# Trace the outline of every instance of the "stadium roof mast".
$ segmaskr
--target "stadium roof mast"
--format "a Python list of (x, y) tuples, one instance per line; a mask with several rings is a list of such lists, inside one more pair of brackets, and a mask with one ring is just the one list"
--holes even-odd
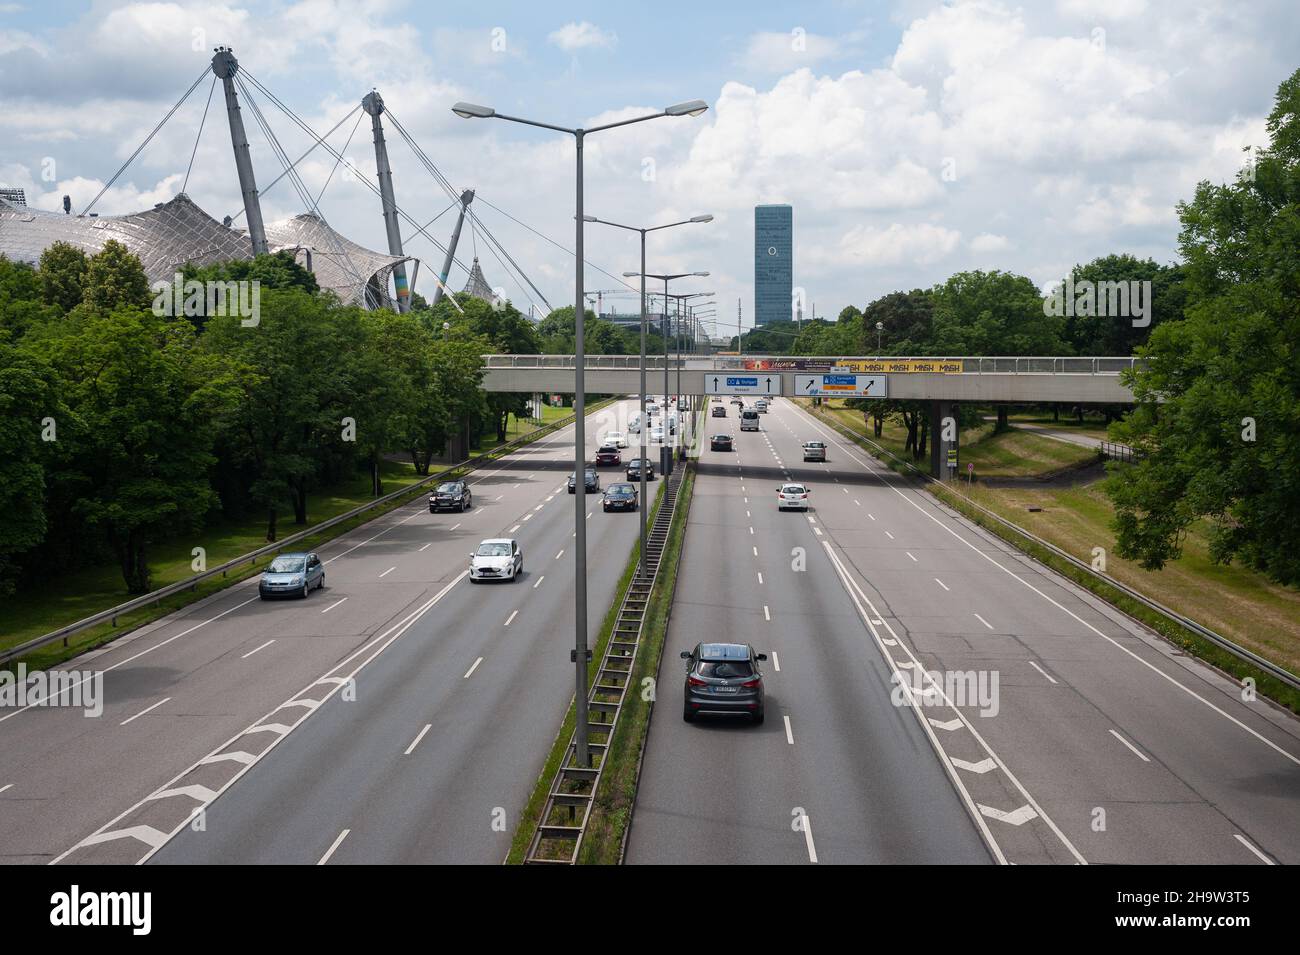
[(248, 142), (234, 84), (234, 77), (238, 70), (238, 62), (229, 47), (217, 47), (212, 62), (212, 69), (215, 75), (222, 80), (228, 114), (233, 148), (253, 254), (258, 255), (265, 254), (269, 251)]
[(466, 189), (461, 193), (459, 214), (439, 277), (432, 301), (432, 305), (437, 305), (444, 293), (450, 270), (455, 254), (467, 210), (474, 197), (475, 193), (474, 189)]
[[(392, 171), (388, 157), (381, 116), (385, 107), (379, 92), (373, 90), (360, 101), (363, 108), (372, 118), (377, 174), (380, 190), (389, 254), (400, 257), (404, 254), (392, 181)], [(393, 277), (397, 298), (398, 311), (404, 313), (410, 311), (411, 299), (405, 265), (400, 263), (393, 269)]]

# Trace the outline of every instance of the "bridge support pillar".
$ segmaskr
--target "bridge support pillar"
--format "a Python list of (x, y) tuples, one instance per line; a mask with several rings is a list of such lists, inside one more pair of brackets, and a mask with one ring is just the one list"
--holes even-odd
[(929, 413), (930, 475), (943, 480), (952, 475), (949, 466), (950, 461), (954, 465), (953, 472), (957, 463), (957, 453), (959, 438), (956, 403), (949, 400), (931, 400), (929, 404)]

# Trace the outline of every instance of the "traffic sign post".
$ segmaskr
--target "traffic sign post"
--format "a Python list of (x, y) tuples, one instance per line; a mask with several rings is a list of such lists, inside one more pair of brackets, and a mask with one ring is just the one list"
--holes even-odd
[(883, 375), (840, 374), (795, 374), (796, 392), (799, 396), (814, 397), (858, 397), (887, 398), (887, 376)]
[(720, 373), (705, 373), (705, 393), (712, 395), (749, 395), (776, 396), (782, 393), (782, 379), (779, 373), (761, 373), (743, 375)]

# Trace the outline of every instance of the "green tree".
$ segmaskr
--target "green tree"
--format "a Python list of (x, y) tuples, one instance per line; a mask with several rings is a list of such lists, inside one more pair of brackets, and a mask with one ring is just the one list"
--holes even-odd
[(59, 317), (60, 311), (57, 306), (43, 304), (39, 274), (28, 263), (14, 262), (0, 254), (0, 341), (16, 341), (32, 329), (43, 327)]
[(147, 308), (151, 305), (152, 296), (147, 278), (139, 258), (130, 252), (121, 242), (109, 239), (101, 251), (89, 258), (83, 282), (82, 302), (101, 313), (110, 312), (120, 307)]
[(45, 498), (48, 435), (57, 438), (57, 424), (64, 415), (52, 371), (33, 355), (25, 353), (0, 340), (0, 511), (5, 517), (0, 523), (0, 593), (11, 593), (17, 568), (15, 558), (39, 544), (44, 537), (47, 526)]
[(1075, 354), (1089, 356), (1130, 356), (1147, 341), (1153, 329), (1163, 322), (1181, 318), (1186, 296), (1181, 266), (1162, 266), (1150, 259), (1142, 260), (1128, 254), (1101, 257), (1072, 269), (1071, 276), (1076, 288), (1081, 281), (1091, 282), (1095, 288), (1106, 282), (1151, 282), (1150, 324), (1135, 326), (1133, 316), (1065, 315), (1062, 336)]
[(1192, 201), (1179, 204), (1180, 248), (1185, 264), (1187, 295), (1183, 321), (1167, 321), (1154, 330), (1145, 349), (1146, 366), (1130, 377), (1138, 408), (1124, 421), (1111, 426), (1117, 438), (1131, 444), (1141, 455), (1135, 464), (1116, 467), (1106, 485), (1116, 508), (1117, 552), (1153, 570), (1178, 557), (1189, 526), (1204, 519), (1208, 524), (1212, 558), (1223, 563), (1237, 559), (1285, 584), (1300, 585), (1300, 561), (1295, 528), (1300, 525), (1300, 74), (1299, 70), (1282, 83), (1267, 124), (1270, 141), (1254, 165), (1229, 184), (1199, 183)]
[(1067, 351), (1062, 337), (1063, 319), (1045, 315), (1042, 296), (1036, 286), (1026, 277), (998, 271), (957, 273), (932, 290), (934, 304), (931, 343), (925, 355), (1006, 356), (1061, 355)]
[(44, 303), (58, 306), (66, 313), (81, 303), (89, 264), (89, 260), (83, 250), (66, 242), (55, 241), (42, 252), (39, 262), (39, 273)]

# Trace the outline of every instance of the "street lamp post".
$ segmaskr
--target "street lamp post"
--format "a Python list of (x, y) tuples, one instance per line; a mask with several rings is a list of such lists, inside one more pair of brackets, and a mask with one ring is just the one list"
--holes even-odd
[(881, 338), (883, 330), (883, 322), (879, 321), (875, 323), (875, 327), (878, 333), (878, 342), (877, 355), (879, 356), (881, 349)]
[[(716, 293), (710, 292), (704, 292), (667, 296), (675, 300), (677, 308), (677, 319), (674, 337), (676, 354), (677, 374), (677, 399), (680, 412), (681, 400), (681, 358), (682, 336), (682, 324), (681, 317), (683, 304), (693, 298), (711, 298)], [(682, 425), (683, 432), (685, 427), (683, 418)], [(665, 303), (665, 312), (667, 307)]]
[(586, 135), (666, 116), (699, 116), (709, 108), (703, 101), (694, 100), (669, 107), (658, 113), (617, 121), (588, 129), (564, 127), (497, 113), (493, 108), (458, 101), (451, 109), (455, 114), (466, 119), (493, 118), (565, 133), (574, 137), (576, 149), (575, 258), (575, 384), (574, 401), (575, 423), (574, 459), (575, 503), (575, 648), (572, 654), (576, 677), (575, 698), (576, 715), (575, 726), (576, 760), (580, 767), (589, 767), (587, 668), (588, 664), (585, 508), (585, 353), (584, 330), (585, 311), (583, 239), (585, 222), (583, 212), (583, 148)]
[(646, 371), (647, 353), (647, 320), (645, 276), (646, 258), (646, 236), (648, 232), (657, 231), (687, 224), (712, 222), (712, 215), (705, 214), (693, 217), (689, 219), (652, 227), (640, 228), (600, 219), (594, 216), (585, 216), (587, 222), (598, 223), (639, 233), (641, 262), (639, 275), (640, 279), (640, 425), (639, 429), (640, 461), (640, 541), (639, 576), (646, 576), (645, 558), (647, 543), (648, 498), (646, 469), (647, 455), (647, 375)]

